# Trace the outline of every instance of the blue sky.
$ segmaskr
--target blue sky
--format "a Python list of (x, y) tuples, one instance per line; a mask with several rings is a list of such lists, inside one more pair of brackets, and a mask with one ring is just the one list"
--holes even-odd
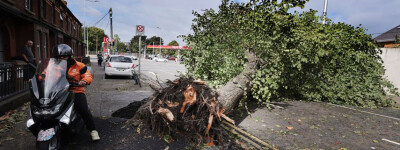
[[(192, 10), (199, 12), (203, 9), (207, 9), (212, 8), (217, 10), (221, 0), (86, 0), (85, 5), (83, 0), (67, 0), (69, 8), (80, 21), (84, 24), (84, 18), (86, 18), (85, 24), (89, 26), (93, 25), (108, 12), (111, 6), (113, 10), (113, 33), (118, 34), (123, 42), (129, 42), (134, 35), (136, 25), (144, 25), (146, 28), (145, 34), (149, 37), (154, 36), (160, 36), (165, 40), (166, 44), (173, 40), (177, 40), (180, 45), (184, 45), (181, 39), (177, 38), (178, 35), (185, 35), (192, 33), (190, 29), (193, 17)], [(335, 22), (344, 22), (356, 26), (360, 24), (367, 30), (366, 33), (370, 34), (374, 37), (400, 24), (399, 18), (400, 16), (400, 9), (397, 7), (400, 6), (400, 0), (328, 0), (328, 11), (327, 16)], [(313, 9), (318, 11), (317, 15), (322, 15), (324, 0), (310, 0), (306, 5), (305, 10)], [(105, 30), (108, 35), (110, 34), (109, 18), (108, 16), (96, 25), (96, 26)], [(237, 2), (245, 2), (248, 0), (234, 0)], [(160, 26), (160, 29), (155, 28)]]

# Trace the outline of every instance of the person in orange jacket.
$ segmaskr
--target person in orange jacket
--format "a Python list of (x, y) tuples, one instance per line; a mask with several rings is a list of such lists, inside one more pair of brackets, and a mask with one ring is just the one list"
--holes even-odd
[[(93, 78), (89, 70), (86, 71), (86, 73), (80, 75), (80, 74), (79, 70), (84, 67), (85, 67), (85, 64), (78, 62), (74, 59), (73, 58), (73, 49), (69, 46), (65, 44), (60, 44), (53, 48), (53, 53), (55, 58), (58, 59), (62, 59), (67, 61), (67, 78), (69, 82), (78, 82), (80, 86), (81, 85), (89, 85), (93, 80)], [(87, 101), (85, 93), (85, 87), (81, 86), (82, 87), (71, 87), (70, 90), (74, 92), (75, 96), (74, 105), (77, 111), (82, 117), (85, 123), (87, 128), (90, 132), (91, 137), (92, 141), (96, 141), (100, 140), (100, 138), (96, 129), (95, 126), (92, 115), (88, 107)]]

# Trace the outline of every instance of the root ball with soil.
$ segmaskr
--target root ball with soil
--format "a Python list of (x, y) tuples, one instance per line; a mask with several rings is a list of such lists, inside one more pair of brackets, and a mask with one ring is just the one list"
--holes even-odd
[(224, 109), (218, 101), (218, 94), (214, 90), (210, 88), (202, 81), (194, 80), (190, 78), (181, 77), (173, 81), (167, 81), (168, 87), (158, 90), (154, 94), (136, 113), (132, 120), (139, 120), (144, 123), (150, 125), (150, 127), (153, 131), (162, 135), (169, 135), (173, 137), (181, 137), (179, 136), (189, 137), (189, 140), (200, 145), (205, 142), (209, 145), (219, 145), (228, 144), (227, 141), (229, 137), (227, 132), (220, 125), (223, 118), (233, 123), (235, 123), (224, 114), (223, 115)]

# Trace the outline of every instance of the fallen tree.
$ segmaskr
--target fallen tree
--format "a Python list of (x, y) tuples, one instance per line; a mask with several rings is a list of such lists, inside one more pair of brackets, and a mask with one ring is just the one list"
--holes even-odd
[(374, 43), (370, 35), (365, 34), (363, 27), (355, 27), (342, 23), (334, 23), (330, 22), (326, 25), (319, 23), (319, 17), (312, 10), (301, 14), (297, 13), (288, 13), (289, 8), (298, 7), (303, 7), (306, 0), (278, 1), (251, 0), (247, 3), (236, 3), (223, 0), (218, 12), (211, 9), (206, 11), (202, 14), (194, 13), (193, 35), (184, 36), (184, 39), (193, 49), (184, 53), (186, 66), (188, 70), (187, 75), (197, 79), (206, 80), (207, 84), (216, 90), (209, 88), (200, 81), (183, 78), (168, 83), (168, 87), (153, 85), (156, 92), (147, 102), (140, 107), (135, 115), (128, 123), (137, 125), (140, 121), (149, 125), (151, 129), (161, 134), (181, 134), (190, 135), (198, 143), (216, 141), (220, 144), (227, 140), (223, 138), (225, 134), (219, 125), (222, 117), (231, 120), (222, 113), (232, 111), (244, 95), (249, 96), (261, 103), (282, 99), (301, 99), (311, 101), (323, 101), (340, 104), (348, 104), (367, 107), (386, 106), (391, 106), (393, 101), (384, 97), (388, 94), (398, 94), (392, 84), (383, 78), (384, 72), (381, 59), (379, 55), (380, 51)]
[[(228, 133), (220, 126), (222, 119), (226, 120), (234, 124), (235, 122), (224, 114), (224, 112), (229, 112), (234, 109), (243, 95), (245, 89), (250, 87), (251, 76), (254, 72), (256, 63), (256, 59), (254, 55), (251, 51), (247, 51), (248, 64), (243, 72), (219, 89), (212, 89), (206, 85), (204, 81), (196, 80), (189, 78), (182, 77), (171, 82), (167, 82), (168, 87), (163, 87), (159, 82), (150, 81), (149, 84), (155, 91), (154, 95), (144, 100), (147, 102), (130, 103), (130, 106), (124, 108), (114, 113), (113, 115), (121, 117), (129, 118), (125, 112), (131, 112), (137, 108), (135, 115), (126, 123), (136, 125), (143, 123), (148, 124), (154, 132), (161, 134), (175, 135), (179, 133), (188, 134), (191, 140), (198, 144), (206, 142), (210, 145), (214, 145), (214, 141), (219, 145), (225, 143), (231, 143)], [(141, 106), (137, 109), (140, 104)]]
[[(286, 1), (268, 0), (251, 0), (246, 3), (237, 3), (223, 0), (218, 11), (211, 9), (206, 10), (201, 14), (194, 12), (195, 17), (192, 27), (193, 33), (183, 37), (192, 50), (184, 52), (186, 67), (189, 75), (206, 81), (211, 86), (218, 89), (221, 94), (225, 92), (226, 96), (221, 95), (221, 102), (228, 107), (242, 95), (263, 104), (267, 104), (272, 100), (296, 99), (310, 101), (321, 101), (339, 104), (345, 104), (365, 107), (392, 106), (395, 102), (386, 96), (391, 94), (398, 95), (397, 89), (384, 77), (385, 72), (380, 55), (381, 51), (374, 42), (371, 35), (366, 34), (362, 26), (355, 27), (344, 23), (335, 23), (327, 19), (327, 24), (320, 24), (320, 17), (316, 15), (316, 11), (312, 10), (301, 13), (295, 12), (289, 14), (288, 10), (297, 7), (303, 7), (307, 0), (290, 0)], [(250, 64), (248, 52), (249, 48), (254, 55), (256, 64)], [(230, 86), (238, 86), (242, 88), (228, 93)], [(222, 97), (227, 97), (226, 101)], [(248, 68), (252, 68), (251, 72)]]

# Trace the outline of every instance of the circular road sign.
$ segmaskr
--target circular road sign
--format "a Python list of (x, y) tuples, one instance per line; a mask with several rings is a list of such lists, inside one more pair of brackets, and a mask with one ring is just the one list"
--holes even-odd
[(137, 31), (139, 32), (143, 32), (144, 30), (144, 26), (140, 25), (137, 26)]

